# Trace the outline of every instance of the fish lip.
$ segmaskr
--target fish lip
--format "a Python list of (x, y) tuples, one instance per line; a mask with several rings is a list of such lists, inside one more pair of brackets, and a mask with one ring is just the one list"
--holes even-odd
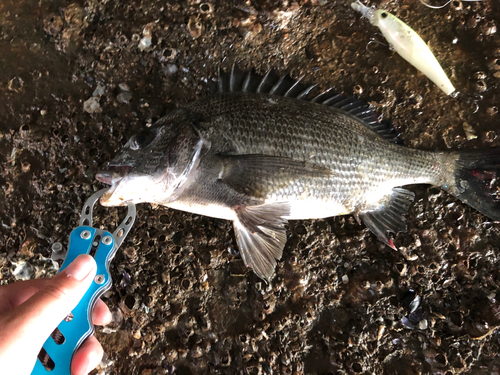
[(108, 185), (112, 185), (112, 174), (106, 171), (99, 171), (95, 176), (96, 179), (101, 182)]
[(99, 181), (108, 185), (112, 185), (120, 180), (125, 176), (131, 171), (132, 167), (131, 165), (109, 165), (106, 170), (99, 171), (96, 175), (95, 178)]
[(108, 203), (116, 188), (116, 185), (112, 185), (112, 187), (107, 190), (100, 198), (100, 201), (101, 205), (106, 206), (108, 206)]
[(113, 200), (113, 196), (122, 181), (127, 179), (131, 170), (133, 169), (133, 165), (118, 165), (108, 164), (105, 170), (99, 171), (95, 176), (96, 179), (104, 184), (111, 185), (109, 189), (101, 196), (100, 201), (101, 205), (106, 206), (122, 206), (127, 204), (127, 201), (119, 201)]

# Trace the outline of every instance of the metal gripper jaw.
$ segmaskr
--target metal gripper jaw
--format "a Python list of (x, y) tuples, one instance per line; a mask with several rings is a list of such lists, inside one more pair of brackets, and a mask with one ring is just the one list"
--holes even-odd
[(92, 212), (94, 204), (105, 192), (107, 188), (97, 192), (88, 199), (82, 211), (79, 227), (73, 230), (70, 236), (69, 246), (66, 252), (60, 243), (55, 243), (52, 247), (52, 261), (64, 260), (59, 272), (65, 269), (78, 255), (88, 254), (94, 257), (97, 265), (97, 272), (94, 280), (84, 296), (74, 310), (63, 320), (46, 341), (39, 354), (32, 375), (71, 375), (70, 366), (73, 355), (84, 341), (88, 337), (94, 333), (94, 327), (92, 323), (92, 312), (96, 302), (111, 286), (112, 282), (109, 270), (109, 265), (117, 250), (133, 225), (136, 215), (135, 204), (128, 203), (128, 212), (126, 217), (113, 233), (92, 227)]

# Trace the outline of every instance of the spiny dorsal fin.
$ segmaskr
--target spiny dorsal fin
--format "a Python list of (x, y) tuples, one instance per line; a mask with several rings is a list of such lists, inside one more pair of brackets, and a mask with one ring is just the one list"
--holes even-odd
[(381, 117), (367, 104), (360, 100), (337, 92), (332, 88), (326, 90), (310, 98), (310, 94), (317, 85), (307, 85), (301, 82), (303, 77), (296, 80), (287, 75), (280, 77), (273, 68), (263, 76), (257, 74), (253, 69), (247, 72), (239, 69), (235, 63), (229, 73), (219, 70), (216, 90), (210, 90), (219, 93), (237, 92), (258, 93), (269, 94), (302, 100), (308, 100), (312, 102), (321, 104), (340, 109), (360, 119), (369, 128), (380, 136), (390, 141), (397, 142), (397, 132), (388, 124), (382, 121)]
[(391, 239), (388, 234), (389, 232), (396, 233), (407, 230), (406, 222), (404, 216), (407, 212), (409, 207), (415, 196), (414, 193), (402, 188), (393, 188), (392, 193), (388, 198), (387, 202), (372, 210), (357, 214), (357, 218), (361, 220), (379, 239), (391, 248), (396, 249)]

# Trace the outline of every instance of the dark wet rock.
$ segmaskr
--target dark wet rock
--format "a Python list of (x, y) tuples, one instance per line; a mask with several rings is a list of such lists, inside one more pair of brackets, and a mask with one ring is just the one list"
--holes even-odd
[[(402, 320), (403, 325), (411, 329), (413, 329), (419, 326), (420, 326), (420, 322), (422, 321), (423, 313), (422, 308), (418, 307), (408, 315), (403, 317)], [(426, 329), (427, 325), (425, 325)]]
[(413, 313), (420, 305), (421, 300), (421, 296), (417, 294), (414, 290), (409, 290), (402, 298), (401, 302), (405, 310), (407, 310), (409, 313)]
[(48, 35), (52, 36), (56, 36), (62, 29), (64, 24), (61, 16), (57, 14), (51, 14), (44, 19), (44, 30)]
[(23, 85), (24, 87), (24, 82), (22, 78), (18, 77), (13, 77), (8, 83), (8, 88), (9, 90), (17, 93), (22, 91)]
[(129, 92), (122, 92), (116, 96), (118, 97), (116, 98), (119, 103), (129, 103), (132, 97), (132, 94)]
[(130, 89), (129, 86), (125, 83), (120, 83), (119, 86), (120, 89), (127, 92), (131, 90)]
[(93, 90), (92, 96), (97, 97), (101, 97), (106, 91), (106, 87), (104, 85), (100, 84), (98, 84), (98, 85), (94, 91)]
[(29, 280), (33, 278), (34, 274), (34, 269), (32, 265), (28, 262), (23, 260), (18, 261), (20, 262), (12, 262), (11, 269), (12, 276), (17, 280)]
[(204, 14), (208, 14), (213, 13), (214, 9), (213, 5), (209, 2), (201, 2), (199, 6), (200, 13)]
[(83, 8), (79, 5), (75, 3), (71, 3), (64, 11), (64, 18), (66, 23), (72, 27), (79, 28), (83, 27), (85, 13)]
[(168, 75), (172, 75), (178, 72), (178, 67), (174, 64), (168, 64), (162, 69), (162, 73), (163, 73), (168, 76)]
[(91, 114), (97, 112), (101, 112), (102, 110), (100, 107), (99, 99), (96, 97), (91, 97), (83, 103), (83, 110)]
[(199, 17), (195, 16), (191, 16), (189, 20), (187, 26), (189, 32), (194, 39), (199, 38), (202, 34), (204, 30), (204, 26)]
[(151, 37), (145, 36), (139, 42), (138, 46), (139, 50), (143, 51), (150, 47), (152, 43)]

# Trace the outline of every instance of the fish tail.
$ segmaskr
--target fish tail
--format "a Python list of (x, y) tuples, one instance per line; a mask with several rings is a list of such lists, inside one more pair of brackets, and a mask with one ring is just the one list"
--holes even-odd
[(487, 216), (493, 220), (500, 221), (500, 147), (487, 150), (459, 152), (454, 173), (455, 180), (455, 184), (444, 187), (459, 199)]

